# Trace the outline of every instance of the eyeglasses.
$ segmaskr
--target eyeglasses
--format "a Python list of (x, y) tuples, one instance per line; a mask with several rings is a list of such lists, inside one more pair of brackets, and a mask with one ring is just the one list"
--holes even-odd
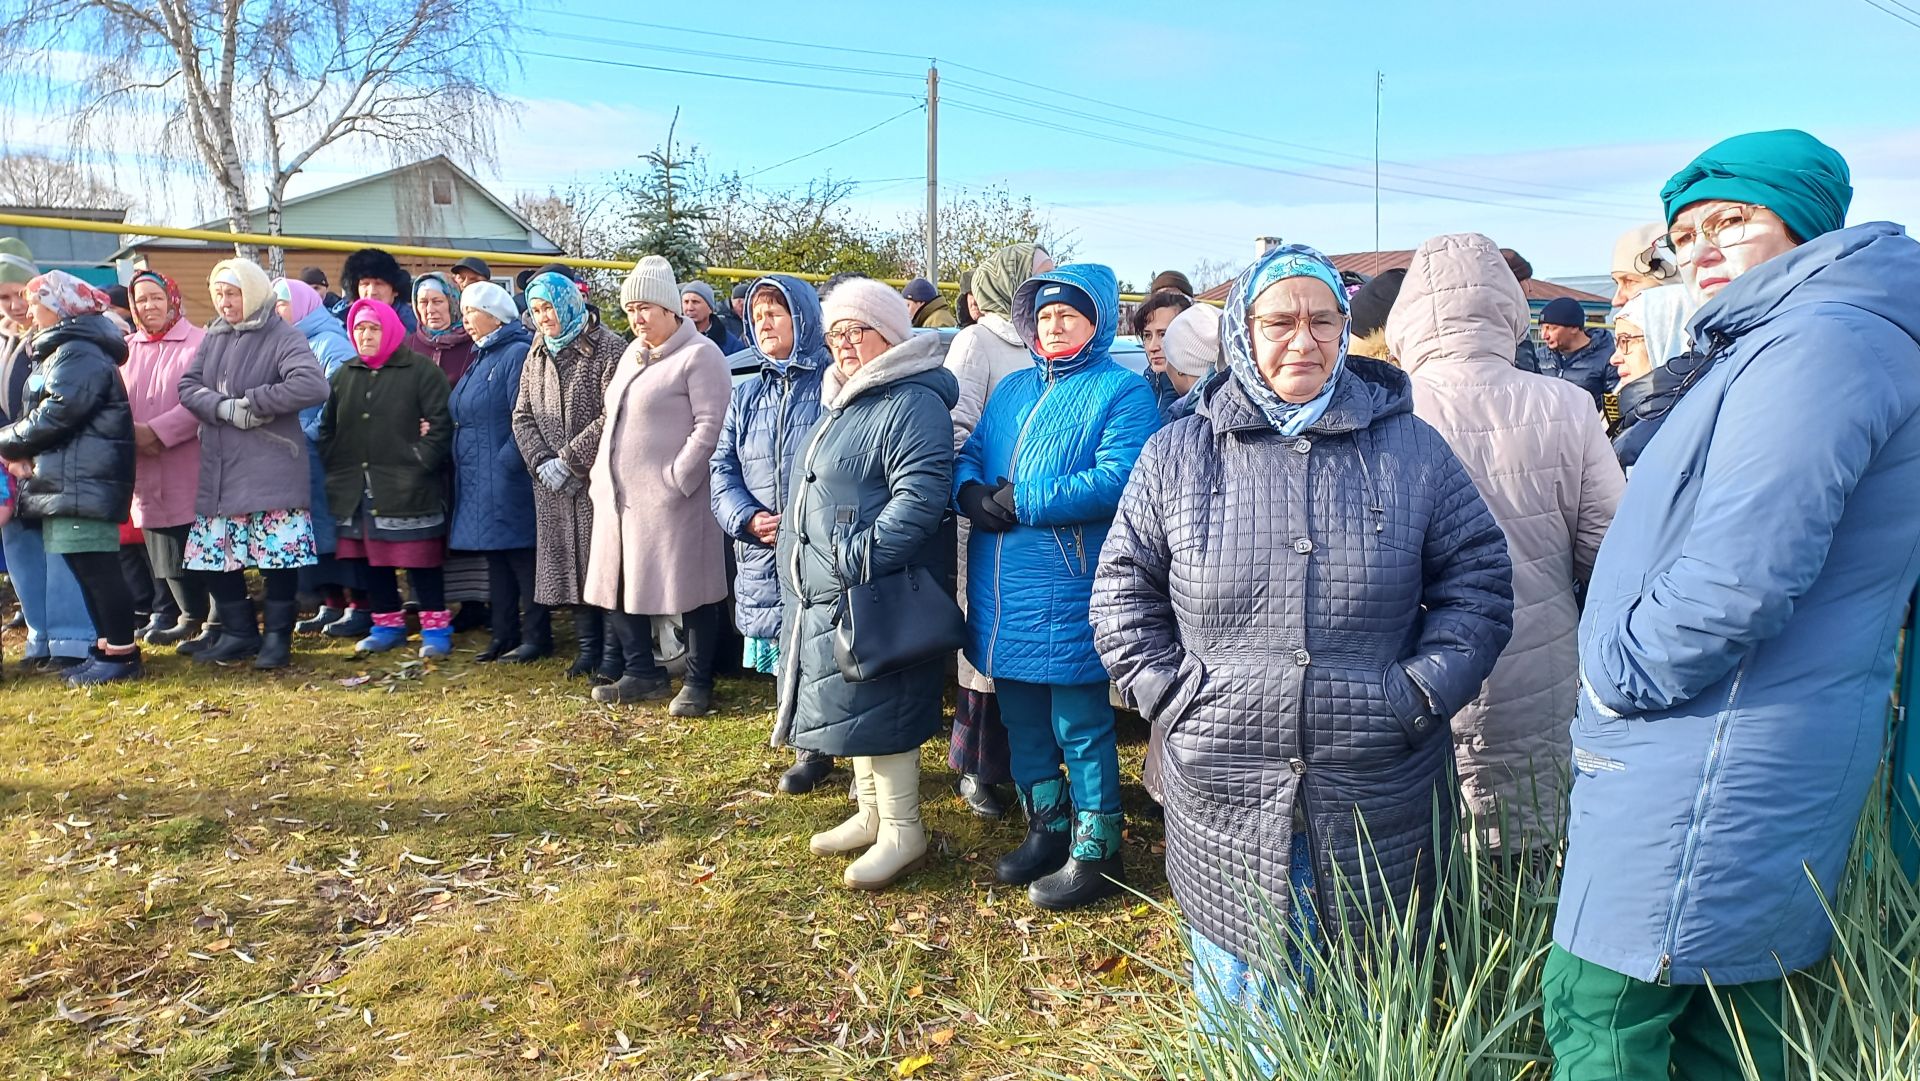
[(1664, 239), (1682, 265), (1691, 262), (1694, 257), (1694, 249), (1701, 239), (1716, 247), (1724, 247), (1740, 243), (1744, 240), (1747, 229), (1760, 207), (1750, 203), (1723, 209), (1693, 225), (1674, 225)]
[[(1303, 324), (1295, 315), (1273, 315), (1256, 318), (1254, 322), (1261, 335), (1270, 342), (1285, 343), (1294, 339)], [(1314, 340), (1323, 344), (1332, 343), (1339, 339), (1347, 321), (1345, 316), (1327, 313), (1311, 315), (1305, 325)]]
[(860, 325), (853, 325), (843, 331), (835, 330), (828, 331), (825, 336), (826, 343), (830, 349), (838, 348), (842, 343), (857, 346), (862, 344), (867, 333), (877, 329), (870, 326)]
[(1645, 335), (1615, 334), (1615, 341), (1618, 348), (1623, 349), (1644, 347)]

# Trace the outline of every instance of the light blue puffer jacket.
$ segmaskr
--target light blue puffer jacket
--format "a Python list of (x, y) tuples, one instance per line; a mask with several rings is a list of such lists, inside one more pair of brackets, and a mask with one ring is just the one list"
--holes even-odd
[(1637, 979), (1724, 985), (1770, 979), (1818, 963), (1829, 951), (1832, 928), (1815, 887), (1831, 896), (1839, 883), (1854, 828), (1885, 748), (1895, 640), (1920, 571), (1920, 306), (1920, 245), (1886, 222), (1825, 234), (1737, 278), (1696, 314), (1689, 330), (1713, 363), (1672, 410), (1642, 454), (1599, 554), (1580, 632), (1583, 691), (1574, 726), (1571, 844), (1556, 920), (1555, 940), (1574, 955)]
[(1032, 343), (1038, 335), (1033, 299), (1044, 283), (1064, 282), (1087, 292), (1100, 312), (1095, 335), (1077, 355), (1049, 361), (1034, 354), (1034, 367), (1007, 376), (993, 390), (980, 421), (962, 449), (956, 466), (955, 493), (973, 481), (994, 487), (1000, 478), (1012, 479), (1019, 525), (1005, 533), (972, 530), (968, 553), (968, 660), (989, 677), (1065, 686), (1104, 682), (1108, 675), (1094, 647), (1089, 611), (1093, 572), (1124, 488), (1145, 441), (1159, 427), (1159, 411), (1147, 381), (1108, 358), (1118, 319), (1117, 285), (1111, 269), (1095, 264), (1071, 264), (1028, 279), (1014, 295), (1012, 322), (1023, 340)]

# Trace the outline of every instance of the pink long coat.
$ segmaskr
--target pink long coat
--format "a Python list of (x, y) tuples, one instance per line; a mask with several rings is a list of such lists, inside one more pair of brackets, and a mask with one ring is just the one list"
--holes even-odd
[(138, 454), (131, 517), (140, 529), (186, 525), (193, 523), (201, 457), (200, 421), (180, 403), (179, 385), (204, 337), (204, 330), (182, 317), (158, 339), (151, 339), (141, 330), (127, 336), (129, 355), (122, 370), (134, 422), (150, 426), (167, 449), (156, 455)]
[(635, 340), (619, 361), (605, 395), (605, 424), (588, 483), (593, 506), (593, 528), (584, 598), (588, 604), (638, 615), (678, 615), (726, 598), (725, 539), (710, 509), (710, 463), (732, 395), (729, 369), (719, 349), (684, 319), (669, 340), (657, 349)]

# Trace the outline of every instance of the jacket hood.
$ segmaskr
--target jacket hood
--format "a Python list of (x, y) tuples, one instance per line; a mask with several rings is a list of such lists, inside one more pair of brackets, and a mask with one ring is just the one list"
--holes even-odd
[[(1390, 364), (1362, 356), (1348, 356), (1327, 409), (1305, 431), (1325, 435), (1340, 434), (1364, 429), (1387, 417), (1413, 411), (1411, 383), (1408, 374)], [(1196, 414), (1208, 417), (1217, 432), (1248, 430), (1267, 431), (1274, 430), (1235, 377), (1216, 377), (1203, 385)]]
[(1517, 341), (1528, 332), (1530, 309), (1520, 286), (1494, 243), (1483, 235), (1467, 233), (1433, 237), (1416, 250), (1386, 322), (1386, 344), (1390, 353), (1409, 374), (1432, 362), (1487, 362), (1510, 366)]
[(311, 343), (324, 338), (337, 338), (350, 352), (354, 351), (351, 341), (339, 319), (323, 307), (310, 311), (295, 323), (294, 327)]
[[(1016, 289), (1014, 296), (1011, 321), (1042, 375), (1050, 380), (1075, 373), (1107, 358), (1117, 331), (1118, 313), (1117, 279), (1111, 269), (1101, 264), (1076, 263), (1030, 277)], [(1040, 356), (1034, 348), (1038, 333), (1034, 299), (1043, 285), (1051, 282), (1063, 283), (1079, 289), (1091, 297), (1099, 314), (1094, 335), (1080, 351), (1070, 356), (1050, 360)]]
[(1035, 257), (1039, 249), (1036, 244), (1023, 242), (1004, 246), (989, 254), (973, 272), (971, 291), (984, 313), (992, 313), (1005, 317), (1010, 315), (1015, 291), (1032, 275)]
[(59, 346), (68, 342), (86, 342), (96, 345), (108, 355), (116, 366), (123, 364), (128, 356), (126, 336), (106, 315), (96, 313), (72, 317), (39, 332), (32, 340), (32, 347), (36, 356), (43, 357), (49, 355)]
[[(799, 367), (803, 369), (823, 368), (831, 363), (825, 344), (825, 329), (822, 322), (822, 309), (817, 290), (813, 285), (789, 275), (775, 274), (756, 279), (748, 290), (748, 315), (743, 329), (747, 345), (761, 361), (763, 368)], [(770, 357), (760, 349), (751, 316), (751, 298), (763, 285), (778, 290), (785, 299), (794, 324), (795, 344), (784, 365)]]
[(823, 375), (821, 395), (823, 404), (829, 407), (844, 405), (866, 392), (895, 383), (914, 381), (928, 386), (940, 395), (949, 411), (957, 404), (959, 393), (958, 379), (944, 368), (948, 346), (947, 338), (937, 333), (914, 334), (907, 342), (891, 348), (860, 368), (851, 379), (844, 380), (836, 365), (830, 365)]
[(1695, 343), (1704, 343), (1714, 334), (1736, 338), (1792, 308), (1823, 303), (1844, 304), (1872, 312), (1899, 327), (1907, 335), (1920, 342), (1920, 308), (1912, 300), (1920, 291), (1920, 245), (1908, 237), (1903, 227), (1889, 222), (1873, 222), (1825, 233), (1735, 279), (1697, 312), (1688, 327)]

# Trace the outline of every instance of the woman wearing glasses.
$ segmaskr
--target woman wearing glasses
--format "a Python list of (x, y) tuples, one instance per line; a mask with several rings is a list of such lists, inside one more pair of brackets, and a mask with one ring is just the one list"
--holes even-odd
[(792, 469), (792, 492), (778, 527), (776, 556), (782, 601), (777, 735), (798, 749), (824, 757), (850, 757), (858, 809), (843, 824), (812, 836), (809, 848), (821, 856), (861, 854), (843, 872), (846, 886), (881, 890), (924, 861), (928, 846), (920, 815), (919, 748), (941, 725), (946, 657), (857, 683), (844, 679), (835, 658), (835, 629), (845, 587), (921, 565), (943, 580), (951, 571), (953, 535), (946, 517), (954, 463), (950, 410), (959, 399), (959, 384), (944, 365), (946, 343), (936, 334), (915, 335), (905, 299), (882, 282), (856, 277), (839, 283), (829, 294), (822, 317), (833, 364), (823, 373), (820, 395), (825, 412), (800, 443)]
[[(1920, 308), (1920, 246), (1890, 222), (1843, 226), (1852, 191), (1845, 159), (1803, 131), (1739, 135), (1706, 150), (1663, 188), (1672, 249), (1688, 286), (1707, 299), (1688, 325), (1702, 361), (1691, 365), (1627, 488), (1596, 564), (1580, 631), (1582, 692), (1575, 720), (1571, 830), (1552, 949), (1543, 966), (1544, 1023), (1560, 1079), (1788, 1076), (1783, 976), (1822, 963), (1833, 940), (1825, 899), (1836, 894), (1857, 821), (1884, 753), (1896, 638), (1920, 571)], [(1737, 1019), (1745, 1048), (1728, 1035)]]
[[(1418, 903), (1424, 925), (1453, 802), (1449, 717), (1473, 700), (1512, 632), (1512, 574), (1505, 538), (1460, 461), (1436, 431), (1415, 417), (1408, 376), (1384, 363), (1347, 355), (1347, 298), (1334, 265), (1311, 249), (1291, 244), (1271, 251), (1235, 279), (1222, 332), (1230, 377), (1210, 382), (1196, 411), (1147, 442), (1099, 562), (1091, 613), (1101, 654), (1127, 700), (1166, 734), (1161, 768), (1169, 883), (1192, 930), (1196, 990), (1205, 1010), (1277, 1010), (1287, 985), (1304, 980), (1305, 950), (1273, 968), (1263, 962), (1285, 926), (1295, 943), (1347, 947), (1363, 940), (1376, 916)], [(1326, 928), (1338, 896), (1347, 919)]]
[(1562, 837), (1570, 737), (1568, 731), (1577, 685), (1577, 584), (1586, 582), (1625, 482), (1606, 438), (1604, 422), (1581, 389), (1562, 380), (1538, 379), (1511, 366), (1513, 343), (1528, 332), (1528, 303), (1493, 242), (1479, 233), (1433, 237), (1417, 250), (1385, 326), (1386, 345), (1411, 379), (1415, 414), (1445, 436), (1506, 537), (1513, 566), (1513, 631), (1511, 641), (1476, 696), (1452, 717), (1462, 808), (1483, 849), (1523, 868), (1546, 867)]
[(1123, 874), (1118, 756), (1106, 671), (1095, 649), (1087, 612), (1094, 568), (1126, 480), (1160, 418), (1150, 387), (1107, 356), (1117, 325), (1118, 297), (1113, 272), (1097, 264), (1074, 264), (1032, 276), (1014, 292), (1011, 320), (1031, 354), (1032, 364), (1000, 381), (961, 452), (956, 471), (956, 503), (972, 524), (968, 555), (968, 659), (995, 684), (1028, 827), (1026, 842), (997, 862), (996, 877), (1006, 885), (1027, 885), (1032, 903), (1050, 909), (1081, 908), (1118, 892)]
[(1622, 467), (1630, 470), (1657, 429), (1679, 386), (1694, 365), (1696, 357), (1689, 352), (1686, 326), (1700, 301), (1685, 285), (1664, 285), (1638, 292), (1624, 304), (1615, 320), (1616, 351), (1611, 361), (1620, 379), (1618, 391), (1619, 421), (1613, 436), (1614, 450)]

